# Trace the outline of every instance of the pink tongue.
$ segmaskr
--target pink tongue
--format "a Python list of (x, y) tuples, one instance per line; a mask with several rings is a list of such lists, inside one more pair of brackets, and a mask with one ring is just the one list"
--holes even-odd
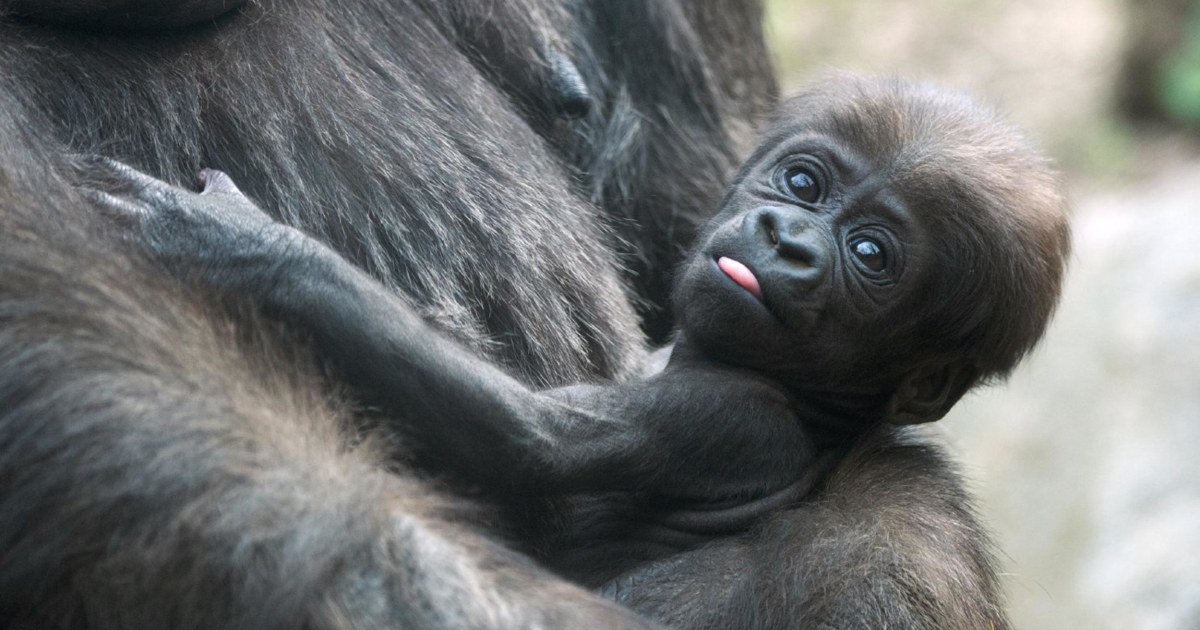
[(760, 286), (752, 271), (742, 263), (726, 257), (720, 257), (717, 262), (720, 269), (729, 276), (732, 280), (745, 289), (757, 298), (762, 300), (762, 294)]

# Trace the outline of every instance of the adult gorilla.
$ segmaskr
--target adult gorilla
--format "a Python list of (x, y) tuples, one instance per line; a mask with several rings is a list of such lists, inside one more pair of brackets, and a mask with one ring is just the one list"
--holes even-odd
[[(259, 1), (7, 0), (0, 26), (0, 539), (0, 615), (16, 627), (638, 627), (644, 623), (625, 610), (551, 576), (476, 529), (488, 517), (406, 471), (392, 469), (393, 448), (363, 436), (364, 416), (339, 399), (291, 334), (243, 308), (177, 285), (102, 230), (63, 174), (62, 154), (105, 153), (180, 183), (206, 165), (226, 169), (264, 208), (322, 238), (414, 302), (449, 331), (535, 385), (623, 376), (644, 352), (631, 299), (656, 335), (665, 330), (662, 274), (722, 189), (750, 123), (774, 94), (754, 2), (659, 0), (456, 0)], [(838, 466), (818, 496), (748, 531), (677, 553), (604, 585), (610, 596), (651, 618), (687, 627), (1001, 627), (993, 577), (955, 474), (937, 452), (892, 429), (867, 438)], [(626, 295), (620, 267), (628, 267), (637, 295)]]

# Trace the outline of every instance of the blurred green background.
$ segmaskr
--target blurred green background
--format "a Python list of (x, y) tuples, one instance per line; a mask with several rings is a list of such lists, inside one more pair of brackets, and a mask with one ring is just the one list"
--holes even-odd
[(825, 69), (835, 68), (922, 78), (966, 90), (996, 104), (1058, 160), (1073, 202), (1075, 247), (1063, 302), (1042, 347), (1005, 384), (971, 395), (935, 428), (959, 455), (1001, 553), (1005, 583), (1015, 626), (1022, 629), (1200, 629), (1200, 1), (1169, 0), (1145, 2), (1090, 0), (918, 0), (907, 2), (828, 0), (767, 0), (767, 29), (786, 91)]

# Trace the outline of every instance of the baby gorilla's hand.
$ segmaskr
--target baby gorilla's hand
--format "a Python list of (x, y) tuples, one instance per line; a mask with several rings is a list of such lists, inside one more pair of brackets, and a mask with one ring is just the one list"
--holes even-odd
[(227, 174), (206, 168), (198, 176), (198, 193), (167, 183), (114, 160), (97, 156), (74, 157), (71, 162), (79, 191), (155, 260), (179, 278), (204, 284), (223, 292), (259, 291), (272, 285), (281, 266), (298, 263), (314, 254), (320, 246), (297, 230), (276, 222), (240, 191)]

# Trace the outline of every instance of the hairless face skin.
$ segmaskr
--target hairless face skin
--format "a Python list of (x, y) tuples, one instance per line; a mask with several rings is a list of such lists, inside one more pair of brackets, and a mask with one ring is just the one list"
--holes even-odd
[(1063, 200), (1049, 166), (1015, 131), (963, 96), (918, 84), (836, 75), (783, 103), (679, 273), (673, 295), (679, 326), (669, 364), (642, 380), (535, 391), (440, 335), (400, 299), (313, 239), (266, 216), (220, 172), (205, 171), (201, 193), (184, 192), (116, 163), (95, 160), (83, 168), (97, 185), (86, 192), (105, 210), (128, 218), (141, 242), (178, 273), (260, 302), (268, 312), (310, 332), (316, 348), (368, 402), (405, 421), (404, 433), (416, 437), (420, 462), (558, 515), (550, 533), (529, 534), (547, 562), (571, 576), (612, 576), (673, 550), (734, 532), (808, 493), (831, 462), (866, 428), (879, 423), (910, 424), (940, 419), (971, 386), (1005, 375), (1040, 337), (1057, 299), (1069, 238)]

